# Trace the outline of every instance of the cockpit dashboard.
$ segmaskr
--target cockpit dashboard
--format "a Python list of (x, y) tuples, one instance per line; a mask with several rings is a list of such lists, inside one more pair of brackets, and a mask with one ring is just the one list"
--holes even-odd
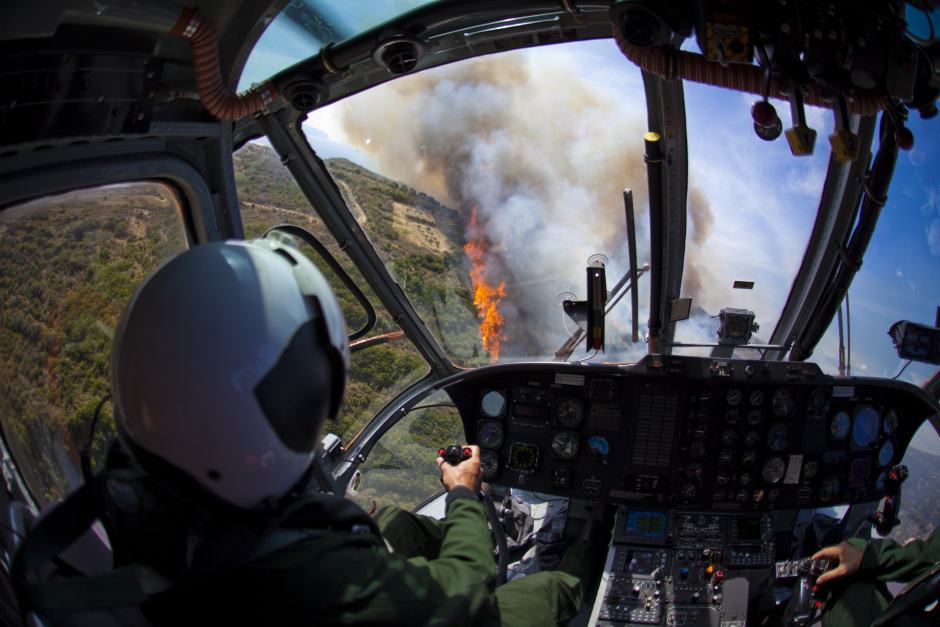
[(486, 481), (511, 487), (618, 504), (714, 511), (762, 511), (821, 507), (878, 500), (884, 493), (885, 472), (900, 460), (918, 426), (934, 411), (922, 391), (905, 383), (876, 379), (830, 377), (812, 363), (729, 360), (655, 355), (628, 367), (540, 364), (499, 366), (476, 373), (447, 390), (460, 408), (470, 442), (479, 444)]
[(831, 377), (813, 363), (735, 360), (651, 355), (632, 366), (565, 364), (506, 364), (465, 373), (446, 389), (459, 408), (470, 443), (479, 444), (485, 480), (496, 486), (567, 497), (573, 502), (611, 503), (617, 510), (609, 551), (588, 625), (745, 625), (756, 610), (774, 577), (775, 562), (799, 556), (792, 540), (800, 511), (843, 505), (872, 506), (885, 495), (887, 471), (900, 462), (918, 426), (936, 411), (936, 405), (922, 390), (906, 383), (882, 379)]

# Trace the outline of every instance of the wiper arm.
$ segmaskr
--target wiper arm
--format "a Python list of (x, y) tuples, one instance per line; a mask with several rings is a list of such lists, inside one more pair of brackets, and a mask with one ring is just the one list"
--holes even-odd
[[(631, 285), (636, 286), (639, 275), (637, 271), (637, 257), (636, 234), (632, 189), (626, 187), (623, 192), (626, 218), (628, 241), (630, 275)], [(634, 344), (639, 341), (638, 326), (638, 293), (636, 289), (631, 289), (631, 298), (632, 340)]]
[[(633, 286), (633, 276), (639, 277), (649, 270), (649, 264), (645, 264), (640, 269), (632, 268), (624, 274), (611, 291), (609, 297), (605, 310), (605, 317), (621, 300), (628, 290), (632, 290)], [(579, 326), (555, 353), (555, 361), (567, 361), (576, 348), (578, 344), (585, 335), (585, 330)]]
[[(647, 262), (642, 268), (637, 268), (637, 252), (633, 197), (631, 188), (625, 188), (623, 192), (628, 241), (629, 261), (629, 270), (621, 278), (610, 292), (608, 302), (605, 308), (605, 317), (619, 302), (626, 293), (628, 288), (631, 292), (631, 308), (632, 340), (635, 344), (639, 341), (638, 324), (638, 293), (635, 287), (640, 276), (649, 270), (650, 266)], [(556, 361), (567, 361), (585, 334), (584, 329), (579, 326), (576, 330), (563, 344), (555, 354)]]

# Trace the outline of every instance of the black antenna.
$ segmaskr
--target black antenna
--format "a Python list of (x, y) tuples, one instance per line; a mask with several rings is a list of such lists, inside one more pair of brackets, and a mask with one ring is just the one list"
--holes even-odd
[[(629, 271), (631, 290), (632, 342), (636, 344), (639, 340), (638, 325), (638, 299), (637, 282), (638, 278), (637, 267), (636, 232), (634, 214), (634, 207), (632, 189), (626, 188), (623, 192), (625, 209), (629, 252)], [(938, 316), (940, 316), (940, 308), (938, 308)]]
[(663, 245), (663, 219), (664, 203), (663, 180), (663, 165), (664, 159), (661, 139), (658, 133), (649, 132), (644, 135), (645, 149), (644, 159), (647, 167), (649, 202), (650, 236), (650, 304), (648, 328), (648, 349), (650, 353), (658, 353), (662, 350), (659, 344), (662, 327), (661, 303), (662, 299)]

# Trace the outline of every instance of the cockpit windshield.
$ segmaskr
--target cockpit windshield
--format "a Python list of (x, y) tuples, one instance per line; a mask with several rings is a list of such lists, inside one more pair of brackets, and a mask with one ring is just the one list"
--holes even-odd
[[(815, 222), (830, 153), (826, 138), (832, 132), (833, 116), (830, 110), (806, 107), (807, 124), (819, 133), (813, 156), (793, 157), (785, 140), (765, 142), (754, 133), (750, 110), (757, 97), (728, 90), (720, 90), (689, 82), (684, 85), (686, 108), (690, 192), (687, 207), (689, 222), (681, 296), (693, 299), (691, 318), (676, 325), (677, 342), (715, 342), (718, 312), (725, 307), (752, 310), (760, 329), (750, 338), (752, 343), (767, 344), (780, 316)], [(784, 120), (788, 119), (788, 103), (775, 100), (773, 104)]]
[[(624, 61), (610, 42), (599, 41), (532, 49), (461, 62), (406, 77), (313, 112), (303, 127), (312, 146), (326, 162), (352, 210), (428, 326), (458, 365), (470, 366), (499, 361), (551, 359), (577, 327), (561, 307), (564, 300), (585, 300), (587, 259), (594, 254), (606, 255), (608, 287), (612, 288), (629, 268), (623, 189), (632, 187), (636, 201), (640, 264), (648, 260), (646, 177), (642, 154), (646, 104), (639, 70)], [(628, 297), (610, 313), (605, 360), (631, 361), (646, 352), (646, 345), (629, 342), (630, 310)], [(571, 359), (588, 357), (581, 344)], [(643, 321), (648, 297), (641, 297)]]
[[(633, 362), (649, 351), (643, 339), (649, 317), (649, 278), (641, 269), (650, 259), (648, 182), (643, 157), (643, 135), (648, 129), (646, 91), (641, 72), (607, 39), (535, 47), (460, 61), (402, 77), (313, 110), (302, 125), (307, 140), (326, 164), (349, 208), (426, 325), (456, 366), (473, 367), (495, 362), (546, 360)], [(759, 97), (687, 82), (683, 83), (688, 179), (686, 236), (680, 296), (691, 299), (690, 317), (676, 324), (674, 343), (714, 343), (723, 307), (753, 311), (758, 328), (750, 343), (768, 344), (782, 317), (820, 210), (831, 154), (828, 138), (836, 126), (833, 110), (807, 106), (806, 123), (818, 133), (813, 155), (793, 157), (785, 140), (764, 142), (754, 132), (750, 108)], [(909, 123), (918, 145), (898, 158), (897, 176), (869, 252), (880, 261), (865, 263), (850, 294), (855, 306), (856, 337), (881, 337), (892, 321), (912, 317), (932, 323), (932, 310), (923, 304), (934, 288), (937, 176), (922, 165), (938, 149), (929, 125), (913, 115)], [(364, 11), (340, 11), (329, 2), (292, 1), (270, 26), (250, 56), (241, 83), (244, 87), (314, 53), (327, 43), (345, 38), (424, 3), (382, 3)], [(594, 255), (604, 255), (608, 290), (621, 282), (630, 267), (623, 192), (627, 187), (633, 191), (636, 215), (640, 342), (632, 342), (630, 297), (621, 299), (608, 313), (605, 351), (595, 354), (581, 341), (572, 353), (563, 349), (585, 319), (566, 313), (565, 302), (585, 300), (587, 260)], [(901, 365), (885, 336), (863, 350), (856, 341), (854, 372), (893, 376)], [(828, 373), (839, 373), (839, 325), (834, 321), (811, 357)], [(922, 382), (933, 369), (913, 366), (901, 378)], [(792, 124), (789, 102), (772, 100), (786, 128)], [(675, 353), (708, 354), (711, 348), (671, 348)], [(851, 311), (845, 311), (844, 344), (850, 344)], [(914, 229), (917, 251), (898, 244), (910, 241)]]

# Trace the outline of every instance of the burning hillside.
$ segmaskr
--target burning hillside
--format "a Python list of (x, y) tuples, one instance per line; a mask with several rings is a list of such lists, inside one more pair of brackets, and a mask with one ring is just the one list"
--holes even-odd
[[(601, 252), (611, 257), (610, 275), (626, 272), (627, 251), (622, 192), (625, 186), (635, 190), (640, 261), (647, 257), (645, 171), (642, 140), (647, 121), (642, 99), (623, 98), (623, 93), (643, 94), (642, 77), (627, 64), (616, 85), (593, 78), (571, 56), (548, 49), (511, 53), (447, 66), (401, 79), (381, 88), (357, 95), (337, 109), (342, 132), (356, 149), (368, 154), (385, 176), (407, 183), (453, 207), (465, 208), (464, 251), (470, 261), (473, 302), (480, 322), (481, 343), (492, 359), (509, 356), (525, 357), (552, 354), (569, 334), (557, 306), (560, 291), (584, 292), (584, 266), (589, 255)], [(689, 210), (703, 213), (689, 233), (695, 243), (707, 235), (710, 211), (706, 202), (695, 202)], [(627, 307), (608, 320), (610, 337), (625, 337), (628, 326)], [(695, 257), (694, 246), (686, 255)]]
[(487, 280), (487, 267), (486, 262), (490, 247), (487, 237), (478, 224), (477, 210), (473, 207), (467, 229), (468, 242), (463, 248), (471, 264), (470, 276), (473, 288), (473, 302), (480, 320), (480, 337), (483, 348), (489, 355), (491, 364), (499, 359), (504, 333), (505, 318), (499, 309), (500, 302), (507, 296), (505, 282), (500, 281), (498, 285), (492, 285)]

